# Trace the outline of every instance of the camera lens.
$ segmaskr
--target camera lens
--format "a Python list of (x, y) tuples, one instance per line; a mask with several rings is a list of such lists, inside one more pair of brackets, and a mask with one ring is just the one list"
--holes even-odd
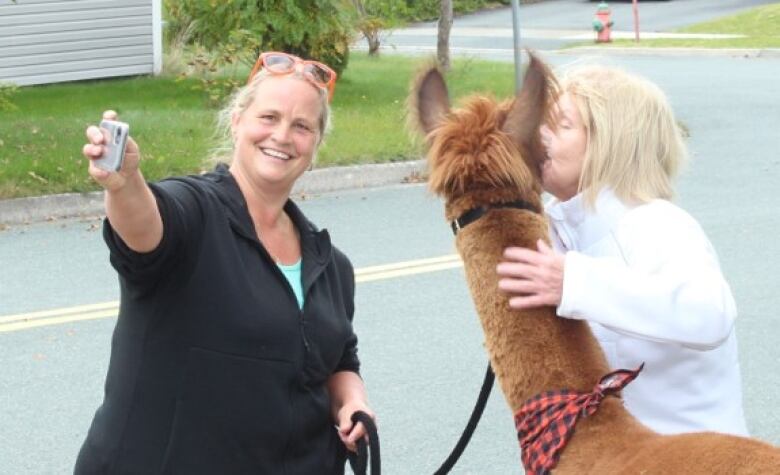
[(121, 141), (121, 137), (122, 133), (121, 129), (117, 129), (116, 131), (115, 140), (115, 144), (119, 144)]

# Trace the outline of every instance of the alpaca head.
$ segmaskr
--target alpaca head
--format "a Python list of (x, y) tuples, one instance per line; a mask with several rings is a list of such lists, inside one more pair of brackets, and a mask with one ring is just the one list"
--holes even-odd
[(432, 191), (448, 200), (461, 196), (470, 191), (500, 188), (515, 188), (521, 195), (540, 194), (540, 168), (544, 155), (538, 132), (539, 126), (546, 117), (554, 82), (546, 66), (531, 53), (531, 60), (526, 72), (523, 86), (514, 99), (500, 103), (488, 97), (477, 95), (467, 99), (461, 108), (450, 109), (447, 87), (441, 72), (433, 67), (419, 76), (411, 96), (412, 114), (416, 116), (419, 128), (426, 134), (428, 147), (429, 186)]

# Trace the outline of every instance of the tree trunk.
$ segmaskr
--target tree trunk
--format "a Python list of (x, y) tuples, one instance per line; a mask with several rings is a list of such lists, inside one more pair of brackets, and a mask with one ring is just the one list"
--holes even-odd
[(378, 55), (380, 44), (380, 28), (381, 22), (370, 19), (361, 0), (353, 0), (353, 4), (358, 14), (359, 20), (358, 28), (364, 35), (368, 43), (369, 48), (368, 53), (371, 56)]
[(372, 56), (378, 55), (380, 45), (380, 41), (378, 31), (372, 31), (368, 33), (364, 33), (368, 42), (369, 47), (368, 54)]
[(438, 24), (437, 57), (439, 66), (442, 71), (449, 71), (450, 67), (450, 54), (449, 41), (450, 33), (453, 21), (453, 7), (452, 0), (441, 0), (441, 12)]

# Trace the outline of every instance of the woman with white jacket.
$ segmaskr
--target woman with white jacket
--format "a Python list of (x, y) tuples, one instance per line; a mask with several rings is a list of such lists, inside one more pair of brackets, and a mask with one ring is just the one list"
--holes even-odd
[(588, 321), (612, 368), (634, 368), (645, 362), (641, 375), (622, 391), (627, 409), (643, 423), (662, 434), (709, 430), (746, 436), (747, 432), (742, 409), (741, 382), (734, 325), (736, 310), (731, 291), (720, 270), (717, 255), (698, 223), (686, 212), (669, 201), (673, 196), (672, 182), (688, 154), (671, 108), (663, 92), (650, 81), (611, 67), (590, 66), (572, 70), (562, 78), (554, 119), (540, 130), (547, 154), (541, 170), (543, 188), (554, 197), (546, 209), (550, 221), (552, 249), (540, 240), (537, 251), (508, 247), (498, 268), (500, 289), (510, 294), (510, 307), (520, 309), (546, 305), (556, 306), (559, 317)]

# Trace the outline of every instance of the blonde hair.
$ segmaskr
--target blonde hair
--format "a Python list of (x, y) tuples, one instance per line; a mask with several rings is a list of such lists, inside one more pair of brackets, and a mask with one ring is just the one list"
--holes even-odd
[[(217, 129), (216, 133), (218, 144), (212, 151), (212, 161), (216, 162), (220, 161), (230, 163), (233, 157), (234, 143), (232, 132), (232, 118), (234, 114), (243, 114), (251, 105), (254, 101), (258, 87), (268, 78), (275, 76), (261, 69), (253, 78), (251, 82), (237, 90), (229, 99), (226, 106), (220, 110), (217, 116)], [(317, 145), (321, 145), (326, 135), (331, 129), (331, 111), (328, 99), (328, 90), (314, 86), (319, 92), (321, 111), (318, 124), (319, 138)], [(309, 81), (298, 72), (289, 75), (304, 81)]]
[(645, 79), (616, 68), (601, 66), (581, 66), (565, 72), (561, 80), (561, 91), (570, 93), (581, 115), (586, 129), (587, 145), (579, 186), (586, 203), (592, 206), (601, 190), (609, 187), (621, 201), (634, 204), (645, 203), (654, 199), (670, 199), (674, 196), (673, 181), (688, 157), (682, 134), (666, 96), (656, 85)]

